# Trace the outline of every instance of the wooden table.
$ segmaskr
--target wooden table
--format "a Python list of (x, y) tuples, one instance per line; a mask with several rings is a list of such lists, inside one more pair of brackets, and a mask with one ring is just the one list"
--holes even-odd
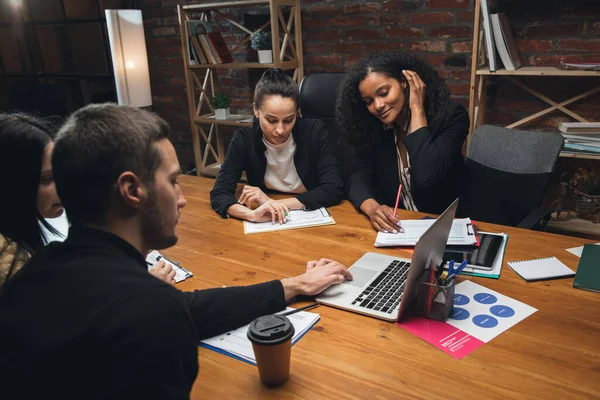
[[(266, 388), (260, 384), (256, 367), (203, 348), (199, 349), (199, 373), (192, 392), (192, 398), (248, 399), (253, 398), (355, 399), (440, 398), (480, 399), (535, 398), (558, 399), (583, 399), (600, 398), (600, 294), (572, 288), (573, 278), (527, 283), (506, 266), (506, 261), (555, 256), (575, 270), (579, 259), (564, 249), (591, 242), (583, 239), (481, 223), (482, 230), (508, 233), (509, 239), (500, 280), (464, 277), (538, 309), (535, 313), (462, 359), (458, 361), (394, 324), (324, 306), (316, 309), (322, 320), (293, 347), (290, 381), (278, 388)], [(252, 284), (302, 273), (307, 260), (325, 257), (336, 259), (348, 266), (369, 250), (410, 258), (410, 254), (398, 249), (375, 249), (373, 245), (376, 235), (369, 222), (346, 201), (329, 210), (338, 224), (331, 226), (249, 235), (244, 235), (242, 223), (235, 219), (223, 219), (210, 208), (209, 195), (214, 180), (183, 176), (180, 183), (189, 205), (182, 212), (178, 228), (179, 244), (163, 252), (194, 272), (194, 277), (177, 285), (182, 290)], [(419, 218), (425, 214), (403, 211), (400, 219)]]

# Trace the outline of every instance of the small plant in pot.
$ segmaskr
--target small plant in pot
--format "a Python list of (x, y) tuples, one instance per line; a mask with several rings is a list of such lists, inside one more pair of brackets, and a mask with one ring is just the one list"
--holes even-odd
[(214, 108), (215, 112), (215, 119), (222, 120), (229, 119), (230, 115), (229, 107), (231, 103), (231, 99), (228, 95), (218, 92), (220, 93), (216, 93), (212, 99), (212, 104)]
[(272, 45), (271, 38), (268, 32), (264, 31), (257, 31), (252, 34), (251, 39), (251, 47), (256, 50), (257, 50), (259, 63), (268, 64), (273, 63), (272, 50)]
[(593, 222), (597, 222), (598, 217), (596, 215), (600, 206), (600, 171), (594, 167), (588, 167), (586, 168), (579, 168), (576, 172), (572, 174), (570, 181), (570, 186), (577, 191), (575, 191), (575, 210), (581, 217), (590, 216), (595, 217)]

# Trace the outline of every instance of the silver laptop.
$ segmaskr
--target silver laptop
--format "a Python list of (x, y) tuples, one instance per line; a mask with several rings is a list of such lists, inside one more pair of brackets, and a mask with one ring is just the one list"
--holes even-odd
[(331, 287), (320, 294), (315, 300), (319, 303), (390, 321), (397, 321), (405, 314), (412, 304), (415, 298), (419, 280), (425, 277), (424, 271), (440, 265), (442, 261), (444, 252), (458, 204), (457, 198), (421, 237), (415, 247), (412, 260), (384, 255), (371, 252), (365, 254), (349, 268), (354, 279)]

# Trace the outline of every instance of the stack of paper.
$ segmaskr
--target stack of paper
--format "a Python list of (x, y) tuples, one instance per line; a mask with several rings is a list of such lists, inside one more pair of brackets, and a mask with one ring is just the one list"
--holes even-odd
[[(400, 222), (404, 232), (398, 233), (388, 233), (378, 232), (374, 247), (408, 246), (414, 246), (427, 229), (437, 220), (434, 219), (422, 219), (418, 220), (404, 220)], [(447, 243), (449, 245), (473, 245), (477, 244), (477, 234), (470, 218), (454, 219)]]
[(293, 210), (289, 212), (285, 223), (281, 224), (277, 221), (274, 225), (271, 221), (259, 223), (244, 221), (244, 233), (249, 234), (276, 231), (281, 230), (302, 228), (335, 224), (334, 220), (325, 207), (310, 211), (298, 210)]
[(155, 250), (147, 254), (146, 261), (149, 269), (157, 263), (158, 261), (163, 260), (174, 269), (176, 273), (175, 278), (176, 283), (180, 282), (194, 275), (189, 271), (181, 267), (177, 262), (173, 262), (164, 257), (162, 254)]
[[(256, 366), (256, 361), (250, 340), (247, 337), (249, 324), (235, 330), (200, 341), (200, 346), (229, 356)], [(304, 311), (300, 311), (287, 317), (294, 326), (295, 332), (292, 338), (292, 345), (296, 343), (303, 335), (315, 325), (320, 318), (320, 314)], [(288, 307), (288, 308), (282, 312), (294, 310)]]

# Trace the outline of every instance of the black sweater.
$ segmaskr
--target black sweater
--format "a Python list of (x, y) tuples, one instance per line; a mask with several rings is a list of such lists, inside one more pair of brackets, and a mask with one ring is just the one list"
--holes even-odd
[[(305, 118), (298, 118), (292, 131), (292, 135), (296, 143), (296, 151), (294, 155), (294, 163), (298, 174), (307, 191), (295, 196), (308, 209), (314, 209), (336, 205), (341, 201), (343, 194), (343, 183), (336, 158), (332, 151), (326, 126), (322, 121)], [(249, 185), (258, 187), (265, 192), (269, 192), (264, 183), (264, 177), (266, 169), (265, 145), (262, 140), (263, 134), (260, 128), (243, 128), (236, 131), (230, 143), (225, 160), (222, 165), (210, 195), (212, 208), (223, 217), (227, 217), (227, 209), (238, 201), (234, 196), (237, 184), (245, 170)]]
[(109, 233), (89, 228), (72, 227), (65, 242), (51, 244), (43, 251), (36, 254), (5, 286), (0, 296), (0, 342), (2, 346), (0, 361), (0, 375), (3, 397), (9, 399), (135, 399), (187, 399), (198, 370), (197, 347), (199, 338), (210, 336), (244, 325), (257, 316), (282, 310), (286, 304), (282, 285), (278, 280), (255, 286), (207, 290), (184, 293), (148, 274), (144, 257), (126, 241)]
[[(442, 116), (430, 122), (427, 127), (420, 128), (403, 139), (410, 159), (411, 169), (411, 184), (412, 196), (419, 211), (440, 214), (460, 195), (461, 188), (465, 187), (466, 166), (462, 152), (462, 146), (468, 133), (469, 119), (466, 109), (458, 103), (449, 102)], [(400, 182), (398, 168), (396, 147), (392, 130), (384, 131), (382, 126), (380, 139), (369, 151), (355, 151), (348, 198), (358, 210), (365, 200), (372, 198), (380, 203), (394, 207)]]

